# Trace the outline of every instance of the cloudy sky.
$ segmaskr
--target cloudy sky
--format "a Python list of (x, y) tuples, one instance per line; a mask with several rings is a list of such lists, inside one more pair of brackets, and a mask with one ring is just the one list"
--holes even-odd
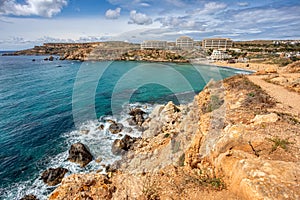
[(0, 0), (0, 50), (12, 50), (28, 48), (34, 45), (40, 45), (45, 42), (81, 42), (115, 40), (134, 42), (139, 42), (145, 39), (158, 39), (171, 41), (182, 35), (187, 35), (199, 40), (209, 37), (227, 37), (237, 40), (270, 39), (300, 39), (300, 0), (294, 0), (215, 0), (211, 1), (205, 0)]

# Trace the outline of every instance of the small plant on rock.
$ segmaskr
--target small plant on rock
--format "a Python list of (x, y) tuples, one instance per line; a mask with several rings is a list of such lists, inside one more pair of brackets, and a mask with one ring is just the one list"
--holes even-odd
[(271, 138), (267, 138), (268, 141), (273, 142), (273, 145), (271, 150), (270, 153), (274, 152), (278, 147), (280, 147), (286, 151), (287, 151), (288, 147), (288, 145), (293, 144), (293, 143), (288, 141), (288, 137), (287, 139), (282, 139), (276, 136), (277, 137)]

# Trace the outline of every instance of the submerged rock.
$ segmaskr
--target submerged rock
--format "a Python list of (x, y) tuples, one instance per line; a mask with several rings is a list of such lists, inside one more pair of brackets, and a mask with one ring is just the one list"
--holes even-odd
[(68, 171), (67, 169), (63, 168), (49, 168), (42, 173), (41, 178), (43, 181), (45, 183), (50, 186), (54, 186), (60, 183), (61, 183), (62, 180), (64, 176)]
[(85, 145), (81, 143), (74, 143), (76, 144), (72, 144), (71, 147), (69, 151), (69, 155), (68, 160), (72, 162), (74, 162), (80, 164), (81, 167), (85, 167), (88, 163), (92, 161), (93, 157)]
[(19, 200), (38, 200), (38, 199), (35, 195), (29, 194), (30, 195), (26, 195)]

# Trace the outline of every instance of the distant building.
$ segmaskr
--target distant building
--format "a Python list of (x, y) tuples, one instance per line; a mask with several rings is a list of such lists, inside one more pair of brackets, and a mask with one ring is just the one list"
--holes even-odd
[(180, 48), (186, 49), (190, 49), (193, 48), (194, 44), (194, 40), (191, 38), (186, 36), (182, 36), (176, 39), (176, 46)]
[(210, 57), (212, 60), (222, 60), (230, 58), (230, 54), (229, 56), (226, 52), (219, 50), (213, 50), (213, 51)]
[(141, 44), (141, 49), (167, 49), (168, 46), (166, 41), (162, 41), (146, 40), (148, 41), (143, 41)]
[(233, 41), (231, 39), (227, 38), (212, 38), (208, 39), (204, 39), (202, 42), (202, 48), (205, 49), (219, 49), (223, 48), (228, 49), (226, 48), (231, 48), (233, 44)]

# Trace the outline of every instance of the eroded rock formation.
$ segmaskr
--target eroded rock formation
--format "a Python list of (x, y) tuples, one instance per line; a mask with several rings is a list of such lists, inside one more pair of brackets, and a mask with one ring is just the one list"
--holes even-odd
[(245, 76), (236, 76), (220, 82), (210, 82), (200, 94), (196, 96), (193, 102), (187, 105), (174, 105), (171, 101), (166, 105), (157, 106), (149, 116), (142, 124), (145, 130), (142, 138), (130, 146), (130, 150), (122, 156), (122, 160), (115, 163), (108, 172), (107, 177), (92, 173), (84, 175), (76, 174), (63, 179), (62, 185), (53, 192), (49, 199), (70, 199), (88, 197), (94, 199), (180, 199), (184, 198), (189, 199), (244, 199), (300, 199), (299, 185), (300, 137), (300, 124), (296, 117), (277, 111), (278, 103)]

